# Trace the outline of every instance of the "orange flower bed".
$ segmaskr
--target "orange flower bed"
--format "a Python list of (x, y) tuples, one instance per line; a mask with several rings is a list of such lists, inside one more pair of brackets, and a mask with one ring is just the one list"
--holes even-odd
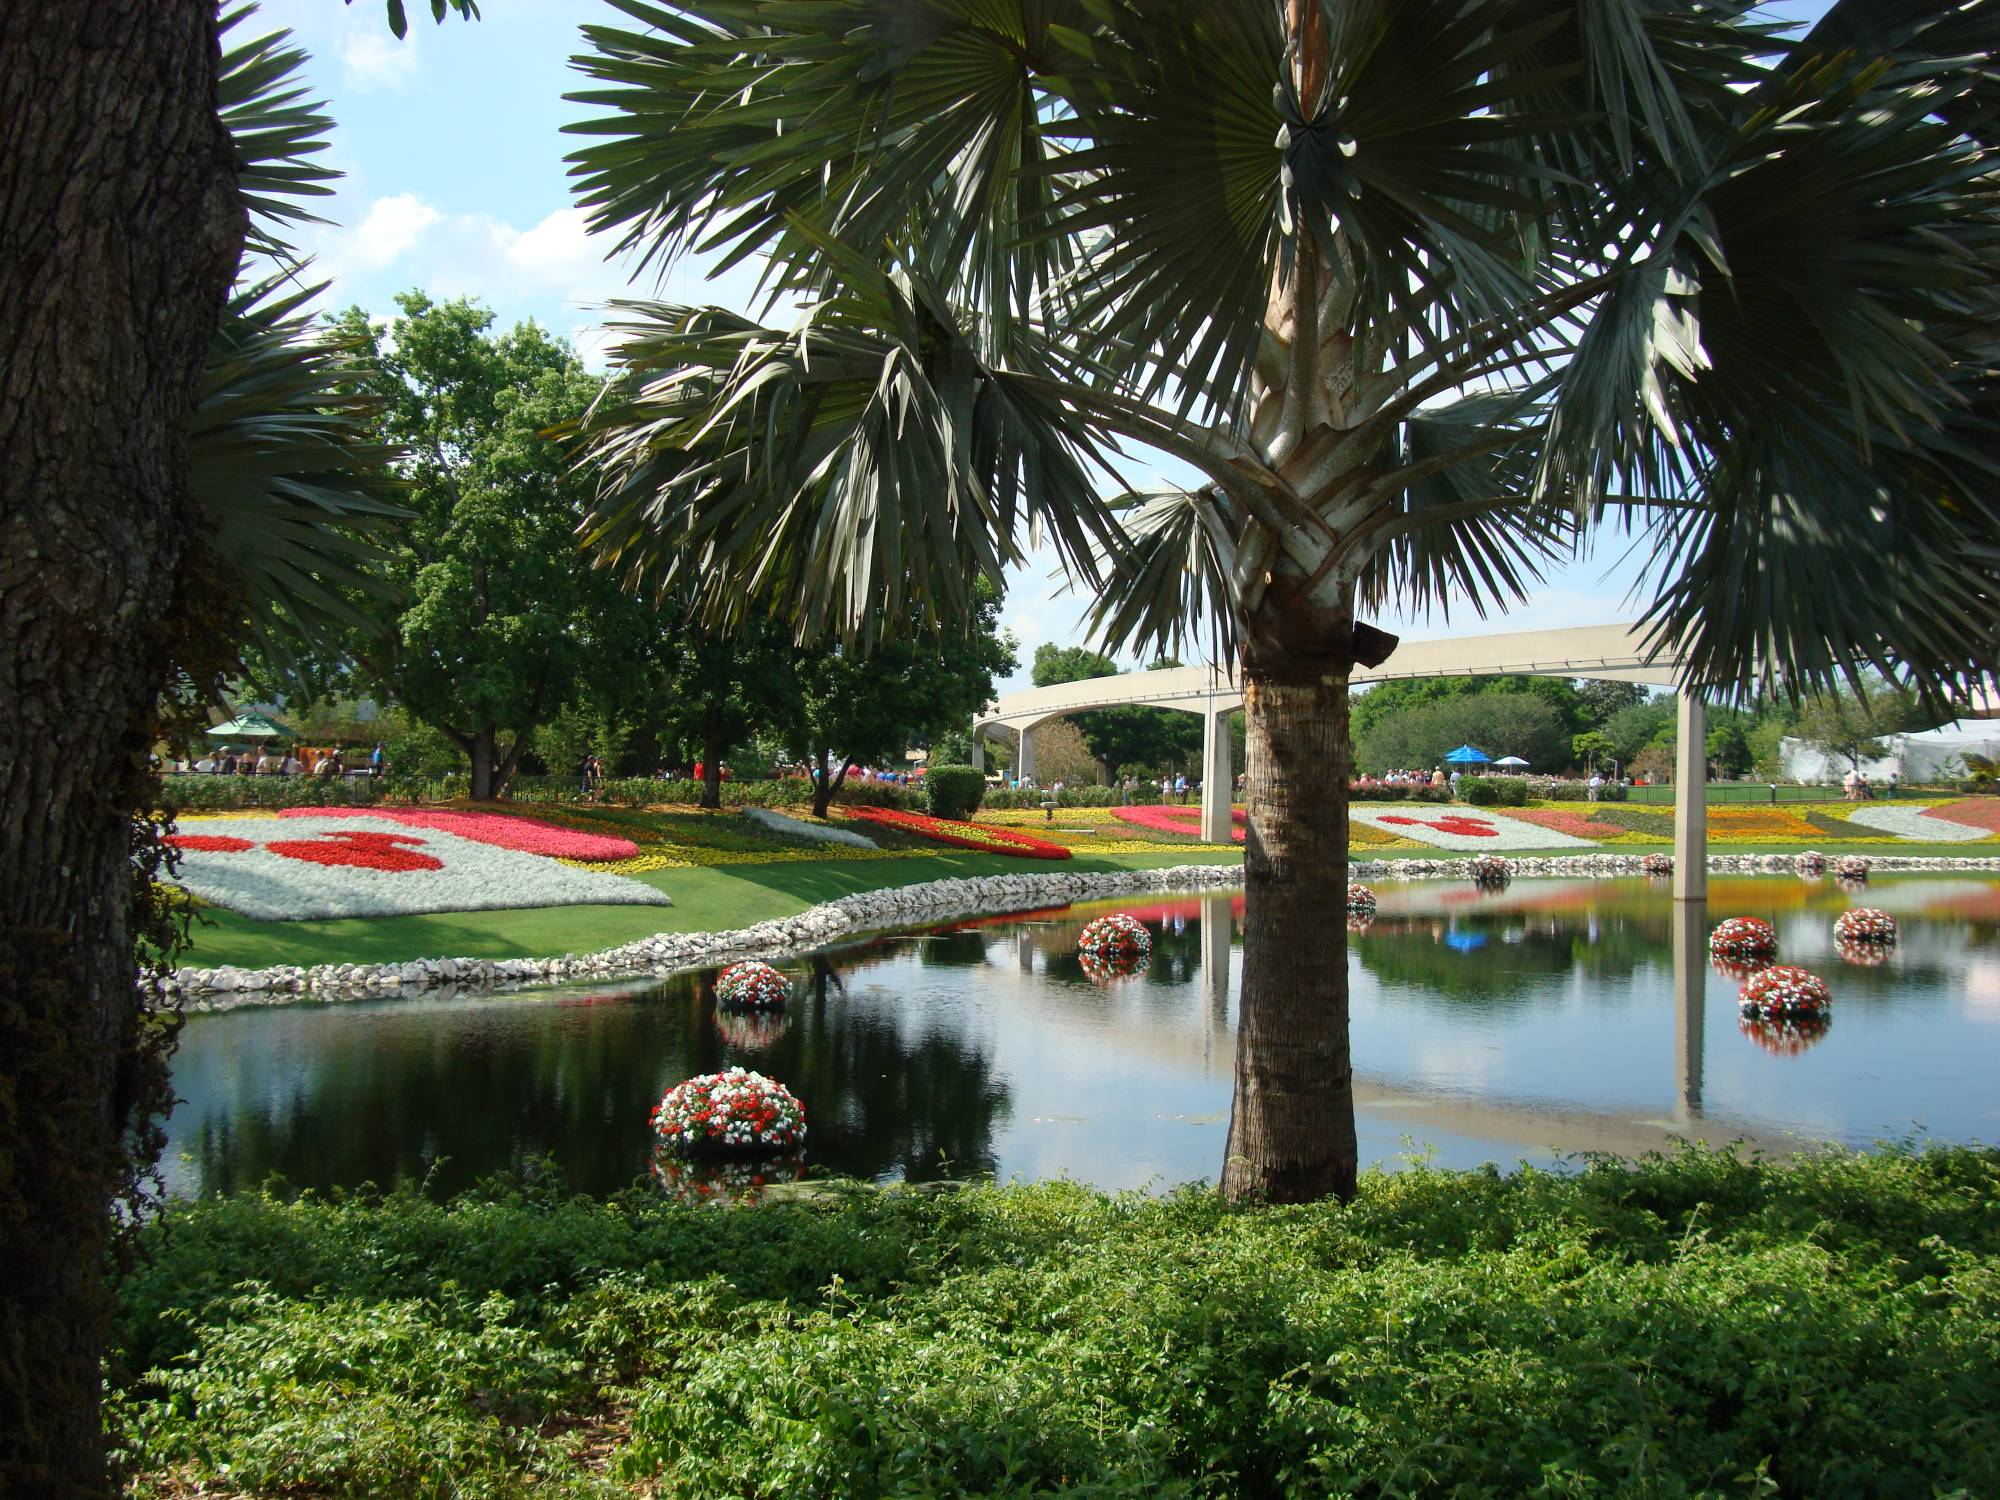
[(1814, 839), (1828, 836), (1796, 813), (1774, 808), (1711, 808), (1708, 814), (1708, 828), (1711, 835), (1733, 840), (1767, 839)]

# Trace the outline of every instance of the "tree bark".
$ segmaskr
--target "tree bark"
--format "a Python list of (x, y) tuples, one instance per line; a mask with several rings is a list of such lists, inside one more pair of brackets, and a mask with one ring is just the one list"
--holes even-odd
[(491, 729), (483, 729), (474, 734), (469, 741), (468, 751), (470, 760), (470, 798), (476, 801), (494, 800), (498, 795), (495, 774), (495, 735)]
[(1349, 761), (1348, 663), (1272, 653), (1245, 652), (1247, 751), (1246, 907), (1235, 1089), (1221, 1189), (1233, 1201), (1300, 1202), (1355, 1193), (1358, 1159), (1349, 1038), (1346, 908)]
[(110, 1200), (122, 1178), (120, 1068), (139, 1024), (129, 923), (129, 813), (149, 791), (144, 769), (154, 715), (174, 658), (179, 583), (197, 532), (188, 492), (187, 430), (203, 361), (241, 251), (244, 223), (229, 142), (215, 110), (218, 41), (213, 0), (11, 0), (0, 16), (0, 392), (0, 936), (0, 1495), (63, 1497), (108, 1495), (99, 1408)]
[(700, 807), (719, 810), (721, 804), (721, 780), (722, 710), (719, 704), (711, 702), (706, 708), (703, 727), (704, 765), (703, 787), (699, 802)]

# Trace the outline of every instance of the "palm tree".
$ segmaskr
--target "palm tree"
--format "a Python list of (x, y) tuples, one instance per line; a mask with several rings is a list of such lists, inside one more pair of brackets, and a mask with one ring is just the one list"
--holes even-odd
[[(715, 308), (632, 300), (615, 309), (616, 375), (591, 425), (602, 495), (585, 538), (638, 585), (693, 588), (718, 623), (775, 611), (801, 632), (860, 638), (912, 606), (947, 622), (1038, 533), (1100, 598), (1094, 621), (1107, 642), (1170, 650), (1196, 632), (1243, 674), (1248, 724), (1248, 901), (1236, 1089), (1223, 1189), (1288, 1201), (1355, 1187), (1344, 924), (1350, 670), (1395, 645), (1360, 618), (1385, 607), (1505, 606), (1599, 525), (1628, 529), (1653, 556), (1647, 617), (1658, 639), (1684, 643), (1690, 681), (1726, 691), (1775, 672), (1795, 691), (1872, 663), (1940, 696), (1995, 658), (1993, 86), (1983, 69), (2000, 36), (1993, 0), (1951, 7), (1842, 0), (1803, 38), (1728, 0), (757, 0), (611, 0), (636, 26), (589, 28), (573, 176), (594, 228), (649, 265), (687, 250), (765, 262), (770, 292), (805, 309), (784, 327)], [(1171, 455), (1201, 476), (1189, 489), (1100, 493), (1132, 448)]]

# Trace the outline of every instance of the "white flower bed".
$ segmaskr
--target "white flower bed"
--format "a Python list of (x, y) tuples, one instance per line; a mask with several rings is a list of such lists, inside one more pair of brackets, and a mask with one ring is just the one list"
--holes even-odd
[(1887, 806), (1861, 806), (1850, 811), (1849, 822), (1915, 842), (1936, 843), (1971, 842), (1989, 838), (1987, 831), (1932, 816), (1923, 808)]
[(769, 809), (753, 807), (744, 809), (744, 815), (748, 820), (772, 831), (818, 843), (850, 846), (873, 850), (879, 847), (875, 841), (857, 832), (801, 820)]
[(1390, 834), (1447, 849), (1472, 852), (1542, 848), (1596, 848), (1590, 841), (1518, 819), (1509, 818), (1490, 809), (1390, 804), (1350, 807), (1350, 818)]
[(195, 820), (181, 827), (178, 883), (203, 899), (256, 919), (295, 920), (591, 904), (673, 904), (665, 894), (635, 879), (563, 864), (549, 857), (496, 847), (437, 830), (412, 828), (387, 819), (344, 816)]

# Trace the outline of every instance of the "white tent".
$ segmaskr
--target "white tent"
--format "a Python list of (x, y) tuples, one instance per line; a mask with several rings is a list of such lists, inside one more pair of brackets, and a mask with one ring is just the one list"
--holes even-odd
[[(1887, 753), (1879, 759), (1864, 759), (1859, 769), (1873, 783), (1885, 782), (1892, 773), (1905, 784), (1947, 781), (1966, 774), (1966, 753), (2000, 761), (2000, 720), (1962, 719), (1927, 731), (1883, 737)], [(1800, 740), (1788, 738), (1780, 742), (1787, 779), (1802, 783), (1827, 783), (1843, 781), (1851, 765), (1844, 756), (1832, 756)]]

